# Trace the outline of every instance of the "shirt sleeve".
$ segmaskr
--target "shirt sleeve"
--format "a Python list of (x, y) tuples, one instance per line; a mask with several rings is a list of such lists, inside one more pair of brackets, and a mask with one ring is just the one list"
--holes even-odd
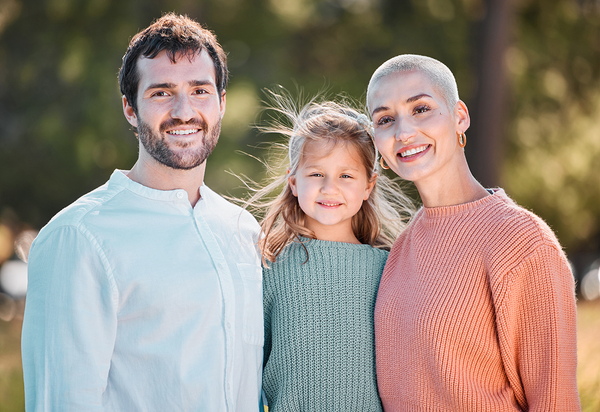
[(546, 244), (537, 248), (518, 265), (503, 281), (503, 292), (497, 308), (497, 322), (500, 347), (506, 372), (518, 402), (524, 410), (535, 411), (581, 411), (576, 380), (576, 308), (574, 290), (574, 280), (564, 253), (555, 246)]
[(117, 291), (108, 262), (98, 243), (84, 227), (64, 226), (46, 233), (42, 231), (32, 246), (28, 267), (28, 288), (22, 336), (22, 353), (26, 403), (26, 411), (102, 411), (102, 394), (105, 391), (116, 334)]

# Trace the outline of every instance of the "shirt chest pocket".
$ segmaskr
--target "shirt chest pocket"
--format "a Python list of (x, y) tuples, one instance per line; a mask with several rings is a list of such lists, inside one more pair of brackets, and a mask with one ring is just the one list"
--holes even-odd
[(256, 265), (244, 263), (238, 263), (237, 267), (243, 283), (244, 295), (243, 332), (243, 338), (245, 343), (262, 346), (264, 343), (264, 329), (262, 287), (262, 268)]

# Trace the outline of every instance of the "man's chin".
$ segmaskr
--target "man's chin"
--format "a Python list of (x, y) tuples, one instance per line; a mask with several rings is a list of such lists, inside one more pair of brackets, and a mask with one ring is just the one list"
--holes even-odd
[(204, 156), (194, 156), (190, 158), (186, 157), (172, 156), (167, 158), (161, 157), (154, 157), (158, 162), (172, 169), (177, 170), (191, 170), (200, 166), (203, 164), (208, 156)]

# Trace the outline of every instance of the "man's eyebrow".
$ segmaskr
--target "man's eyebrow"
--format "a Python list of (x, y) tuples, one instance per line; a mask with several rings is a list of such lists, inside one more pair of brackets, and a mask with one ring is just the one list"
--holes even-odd
[(420, 99), (424, 97), (428, 97), (431, 98), (431, 96), (425, 93), (421, 93), (421, 94), (411, 97), (406, 100), (406, 103), (411, 103)]
[[(146, 90), (157, 89), (171, 89), (176, 87), (176, 84), (168, 82), (163, 82), (165, 83), (156, 83), (149, 85), (146, 89)], [(188, 85), (194, 87), (212, 85), (214, 83), (209, 80), (192, 80), (188, 82)]]
[(197, 87), (198, 86), (204, 86), (208, 85), (210, 86), (214, 86), (214, 84), (212, 81), (208, 80), (193, 80), (187, 83), (190, 84), (188, 85)]
[(175, 84), (173, 83), (155, 83), (150, 85), (145, 89), (147, 90), (163, 88), (164, 89), (170, 89), (175, 87)]

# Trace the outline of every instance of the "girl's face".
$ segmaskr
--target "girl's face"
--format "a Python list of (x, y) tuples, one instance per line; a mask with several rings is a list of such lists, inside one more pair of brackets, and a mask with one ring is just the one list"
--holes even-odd
[(369, 104), (374, 126), (374, 139), (378, 149), (392, 170), (405, 179), (415, 182), (418, 188), (430, 181), (443, 182), (455, 175), (463, 152), (458, 143), (458, 134), (464, 132), (469, 127), (469, 119), (467, 109), (462, 102), (457, 103), (454, 108), (448, 108), (442, 96), (425, 75), (419, 72), (402, 72), (389, 75), (379, 80), (370, 91)]
[(299, 205), (306, 215), (305, 227), (313, 231), (318, 239), (351, 243), (360, 243), (352, 231), (351, 219), (361, 208), (363, 201), (367, 200), (375, 184), (375, 176), (368, 178), (371, 173), (367, 171), (356, 148), (349, 144), (338, 144), (331, 150), (327, 144), (311, 142), (305, 145), (303, 159), (295, 174), (291, 175), (288, 179), (292, 192), (298, 199)]

